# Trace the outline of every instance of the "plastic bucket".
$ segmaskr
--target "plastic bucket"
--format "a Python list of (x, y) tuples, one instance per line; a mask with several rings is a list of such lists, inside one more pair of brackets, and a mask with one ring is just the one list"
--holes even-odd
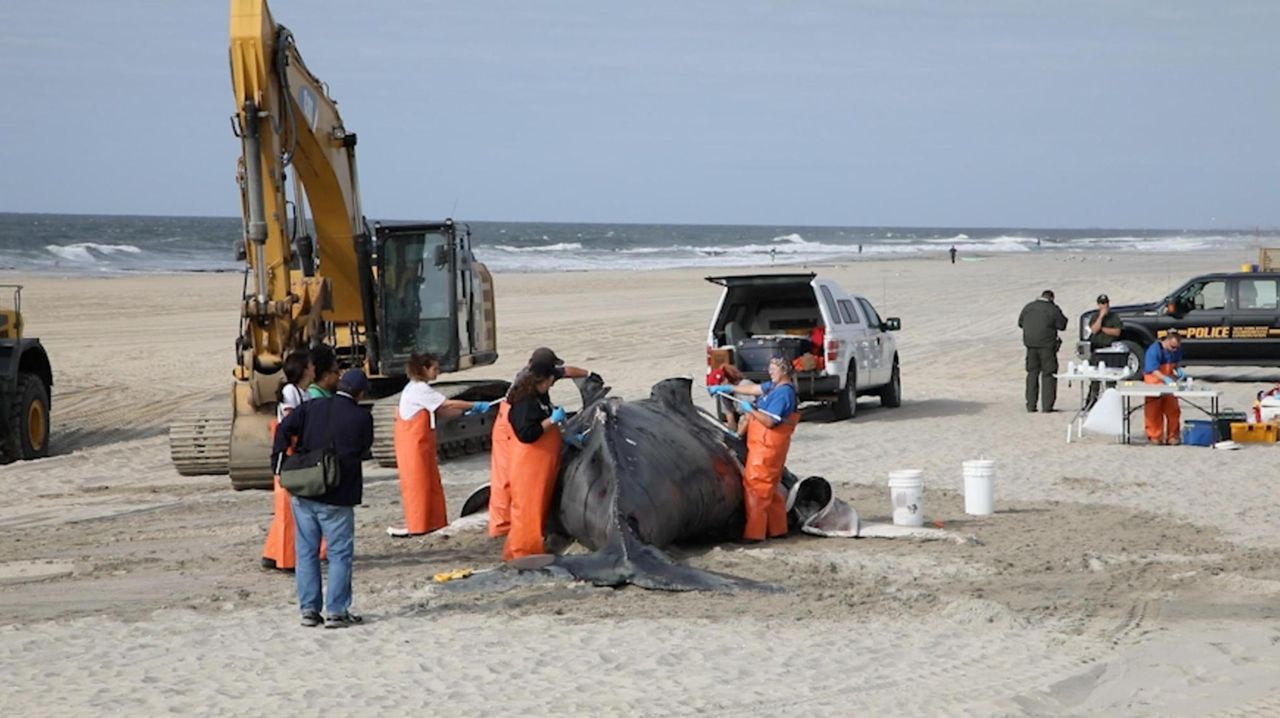
[(965, 513), (972, 515), (989, 515), (994, 513), (994, 460), (969, 460), (963, 462), (964, 493)]
[(893, 512), (893, 524), (901, 526), (923, 526), (923, 512), (922, 497), (924, 485), (921, 470), (915, 469), (890, 471), (888, 485), (890, 489)]

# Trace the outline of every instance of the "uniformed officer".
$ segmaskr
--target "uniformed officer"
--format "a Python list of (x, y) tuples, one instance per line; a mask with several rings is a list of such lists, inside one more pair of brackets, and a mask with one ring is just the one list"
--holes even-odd
[(1027, 304), (1022, 310), (1018, 319), (1018, 326), (1022, 329), (1024, 345), (1026, 349), (1026, 404), (1028, 412), (1037, 412), (1037, 396), (1040, 401), (1040, 409), (1045, 412), (1052, 412), (1056, 401), (1057, 385), (1054, 375), (1058, 370), (1057, 352), (1062, 342), (1056, 333), (1067, 328), (1068, 319), (1054, 302), (1055, 296), (1052, 290), (1045, 290), (1039, 298)]
[[(1109, 298), (1105, 293), (1097, 296), (1097, 313), (1090, 323), (1090, 365), (1096, 365), (1100, 360), (1097, 354), (1098, 350), (1108, 347), (1117, 341), (1122, 332), (1123, 322), (1120, 317), (1110, 312), (1110, 305)], [(1085, 404), (1086, 409), (1091, 408), (1096, 402), (1100, 392), (1101, 382), (1092, 380)]]

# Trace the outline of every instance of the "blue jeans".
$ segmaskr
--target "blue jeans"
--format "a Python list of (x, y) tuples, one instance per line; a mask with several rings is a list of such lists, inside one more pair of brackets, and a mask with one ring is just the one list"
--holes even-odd
[(296, 584), (300, 610), (305, 611), (321, 611), (322, 591), (319, 551), (322, 536), (328, 543), (328, 572), (329, 590), (324, 603), (324, 613), (329, 616), (346, 615), (352, 601), (352, 562), (354, 550), (354, 508), (350, 506), (336, 506), (298, 497), (292, 497), (296, 540)]

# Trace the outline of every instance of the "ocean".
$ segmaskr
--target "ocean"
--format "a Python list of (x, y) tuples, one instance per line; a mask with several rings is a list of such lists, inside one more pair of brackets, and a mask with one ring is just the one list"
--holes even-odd
[[(763, 226), (506, 222), (470, 222), (474, 253), (496, 273), (601, 270), (651, 270), (681, 267), (718, 268), (769, 264), (788, 265), (923, 255), (942, 255), (953, 245), (964, 255), (1030, 252), (1162, 252), (1249, 248), (1278, 242), (1280, 235), (1273, 230), (1260, 235), (1252, 230), (1187, 230)], [(235, 260), (233, 247), (242, 234), (240, 218), (64, 215), (0, 213), (0, 269), (59, 274), (101, 274), (241, 271), (244, 264)]]

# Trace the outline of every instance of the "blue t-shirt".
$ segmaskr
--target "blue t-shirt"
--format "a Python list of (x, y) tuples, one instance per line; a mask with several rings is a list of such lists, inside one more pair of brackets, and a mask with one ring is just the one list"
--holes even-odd
[(771, 381), (759, 385), (764, 394), (756, 402), (757, 409), (769, 414), (777, 421), (783, 421), (798, 409), (798, 397), (794, 385), (789, 383), (776, 385)]
[(1148, 347), (1145, 353), (1143, 370), (1145, 374), (1149, 374), (1159, 370), (1160, 366), (1164, 364), (1180, 364), (1182, 357), (1182, 349), (1180, 345), (1178, 349), (1172, 351), (1166, 350), (1161, 342), (1157, 342)]

